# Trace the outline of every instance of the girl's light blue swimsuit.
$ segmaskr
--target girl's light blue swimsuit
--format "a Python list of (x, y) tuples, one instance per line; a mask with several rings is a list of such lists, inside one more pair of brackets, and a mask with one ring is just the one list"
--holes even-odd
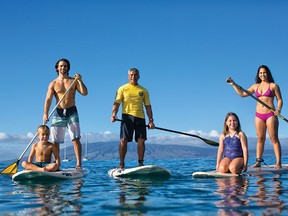
[(243, 152), (240, 139), (234, 134), (233, 138), (232, 136), (231, 138), (229, 135), (224, 138), (224, 156), (227, 157), (231, 160), (232, 160), (238, 157), (243, 157)]

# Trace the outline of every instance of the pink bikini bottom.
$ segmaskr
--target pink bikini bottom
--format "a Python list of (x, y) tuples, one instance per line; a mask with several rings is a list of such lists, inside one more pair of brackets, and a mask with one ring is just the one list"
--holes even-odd
[(273, 112), (272, 112), (264, 114), (258, 113), (256, 111), (256, 117), (257, 117), (264, 121), (265, 123), (267, 119), (275, 115), (274, 114)]

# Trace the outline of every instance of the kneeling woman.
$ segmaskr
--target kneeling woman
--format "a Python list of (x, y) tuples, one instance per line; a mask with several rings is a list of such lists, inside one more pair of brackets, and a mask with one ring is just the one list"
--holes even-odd
[(241, 125), (238, 116), (234, 113), (231, 112), (226, 115), (224, 123), (224, 127), (223, 131), (220, 136), (219, 141), (219, 145), (217, 157), (216, 170), (222, 173), (226, 173), (230, 172), (233, 174), (244, 172), (247, 170), (248, 156), (248, 149), (247, 138), (245, 134), (241, 129)]

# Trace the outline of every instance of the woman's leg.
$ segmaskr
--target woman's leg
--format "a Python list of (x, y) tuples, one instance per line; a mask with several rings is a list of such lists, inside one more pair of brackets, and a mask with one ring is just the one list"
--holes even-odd
[(277, 169), (281, 168), (281, 147), (280, 142), (278, 136), (278, 124), (279, 126), (278, 118), (274, 116), (267, 119), (266, 124), (267, 124), (268, 132), (271, 142), (273, 146), (274, 151), (276, 159), (276, 162), (275, 169)]
[(257, 137), (256, 151), (256, 163), (250, 167), (260, 167), (261, 165), (261, 164), (260, 160), (258, 161), (257, 159), (262, 159), (263, 151), (264, 151), (264, 147), (266, 136), (266, 128), (267, 130), (266, 124), (263, 120), (257, 117), (255, 117), (255, 125)]

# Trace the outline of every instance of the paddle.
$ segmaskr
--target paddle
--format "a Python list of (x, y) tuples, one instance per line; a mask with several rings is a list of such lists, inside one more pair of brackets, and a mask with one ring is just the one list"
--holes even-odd
[[(7, 167), (2, 170), (0, 174), (15, 174), (17, 172), (18, 166), (19, 163), (22, 158), (33, 142), (36, 138), (37, 137), (37, 133), (36, 133), (23, 152), (19, 157), (17, 161)], [(48, 116), (48, 120), (50, 118), (58, 106), (62, 102), (64, 98), (70, 90), (75, 82), (77, 81), (76, 77), (74, 80), (66, 91), (63, 95), (62, 97), (55, 106), (51, 112)], [(43, 124), (45, 124), (44, 122)]]
[[(214, 141), (203, 138), (197, 135), (195, 135), (187, 133), (182, 132), (169, 129), (167, 129), (159, 127), (155, 127), (155, 129), (161, 130), (174, 133), (185, 135), (195, 137), (200, 139), (206, 143), (212, 146), (219, 146), (219, 143), (218, 143)], [(124, 122), (123, 120), (117, 119), (115, 120), (117, 121)], [(147, 125), (145, 126), (149, 128), (149, 126)]]
[[(227, 83), (231, 83), (233, 82), (236, 87), (239, 88), (239, 89), (247, 94), (260, 103), (267, 108), (272, 112), (275, 113), (276, 111), (268, 105), (256, 97), (251, 93), (245, 89), (243, 88), (239, 85), (234, 82), (231, 77), (227, 78), (226, 81)], [(287, 122), (288, 122), (288, 120), (283, 116), (279, 113), (277, 115), (283, 120)]]

